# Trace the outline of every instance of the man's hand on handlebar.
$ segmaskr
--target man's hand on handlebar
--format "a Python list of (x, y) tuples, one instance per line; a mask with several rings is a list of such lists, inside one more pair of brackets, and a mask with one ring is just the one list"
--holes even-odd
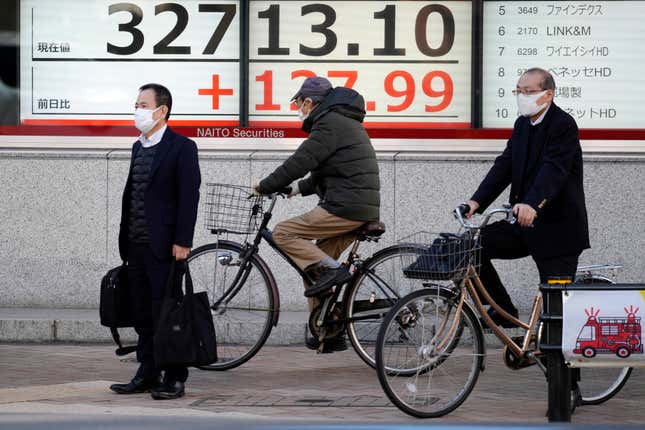
[(472, 216), (479, 207), (479, 203), (473, 200), (470, 200), (457, 206), (453, 212), (455, 216), (461, 223), (465, 227), (473, 227), (467, 223), (466, 220), (471, 218)]
[[(294, 186), (288, 186), (278, 190), (275, 194), (283, 196), (291, 197), (299, 193), (299, 191), (294, 192)], [(248, 198), (255, 197), (265, 195), (259, 191), (259, 182), (254, 182), (251, 188), (251, 194)], [(270, 195), (274, 193), (272, 193), (266, 195)]]
[(256, 182), (252, 185), (251, 190), (251, 194), (254, 196), (260, 196), (262, 195), (259, 190), (259, 184), (260, 183)]
[(466, 213), (464, 214), (465, 218), (470, 219), (474, 214), (480, 206), (479, 203), (473, 200), (470, 200), (465, 203), (467, 204), (470, 210)]
[(513, 209), (513, 213), (516, 217), (519, 224), (523, 227), (532, 227), (534, 221), (537, 216), (537, 212), (528, 204), (519, 203), (514, 205)]
[(500, 208), (490, 209), (484, 213), (482, 221), (478, 223), (473, 223), (473, 221), (468, 221), (480, 206), (478, 202), (471, 200), (467, 202), (460, 204), (453, 212), (456, 217), (464, 228), (477, 230), (486, 227), (491, 217), (500, 214), (504, 214), (506, 222), (513, 224), (517, 221), (513, 214), (513, 210), (510, 204), (505, 204)]

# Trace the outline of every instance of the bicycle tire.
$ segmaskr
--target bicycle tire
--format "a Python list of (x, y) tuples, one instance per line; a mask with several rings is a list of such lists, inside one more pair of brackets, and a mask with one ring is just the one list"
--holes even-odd
[[(441, 365), (450, 355), (459, 344), (464, 330), (463, 324), (460, 324), (456, 329), (449, 342), (444, 349), (445, 353), (438, 357), (430, 365), (419, 368), (405, 369), (397, 369), (385, 367), (385, 371), (390, 375), (409, 376), (417, 374), (421, 375), (431, 370), (435, 367)], [(454, 304), (459, 302), (459, 296), (452, 290), (439, 285), (432, 285), (423, 287), (425, 292), (434, 296), (440, 294), (438, 290), (442, 290), (442, 293), (447, 294), (451, 303)], [(474, 316), (475, 312), (466, 301), (462, 306), (469, 307)]]
[[(381, 386), (392, 403), (405, 413), (420, 418), (432, 418), (446, 415), (461, 405), (473, 390), (483, 365), (485, 347), (482, 328), (475, 314), (469, 306), (463, 306), (458, 316), (453, 293), (442, 288), (415, 291), (400, 299), (392, 308), (384, 319), (379, 332), (376, 347), (376, 369)], [(446, 328), (451, 326), (455, 318), (459, 318), (460, 329), (457, 336)], [(427, 387), (428, 392), (419, 394), (420, 388)], [(402, 376), (392, 369), (403, 368)], [(410, 376), (409, 370), (413, 367), (418, 370)], [(415, 338), (419, 339), (419, 345), (415, 344)], [(436, 347), (444, 348), (437, 352)]]
[[(347, 323), (347, 335), (354, 349), (361, 359), (371, 367), (375, 368), (374, 348), (383, 317), (397, 300), (410, 292), (423, 287), (422, 281), (409, 279), (404, 277), (402, 267), (405, 263), (403, 258), (405, 255), (416, 256), (421, 252), (422, 248), (416, 251), (409, 245), (393, 245), (379, 251), (363, 262), (357, 273), (352, 281), (344, 292), (343, 301)], [(377, 283), (385, 282), (399, 297), (388, 296), (389, 291), (383, 291), (387, 288), (378, 288)], [(353, 318), (372, 315), (377, 315), (372, 319), (353, 321)]]
[[(217, 339), (218, 361), (198, 368), (219, 371), (227, 370), (240, 366), (252, 358), (265, 343), (271, 331), (279, 304), (276, 284), (272, 274), (264, 262), (257, 254), (250, 258), (251, 269), (240, 290), (227, 305), (217, 310), (211, 310)], [(228, 288), (240, 269), (239, 255), (243, 250), (243, 246), (235, 242), (219, 240), (219, 242), (202, 246), (192, 251), (188, 258), (196, 291), (207, 291), (211, 305), (217, 302)]]
[(603, 403), (615, 396), (624, 386), (629, 378), (633, 369), (629, 367), (622, 368), (580, 368), (580, 380), (577, 385), (580, 391), (580, 405), (598, 405)]
[[(623, 388), (630, 376), (633, 369), (629, 367), (617, 368), (593, 368), (584, 367), (579, 368), (580, 376), (578, 383), (578, 387), (580, 394), (579, 405), (598, 405), (607, 401), (616, 395)], [(597, 277), (593, 276), (576, 279), (576, 283), (590, 284), (597, 283), (607, 284), (613, 282), (605, 277)]]

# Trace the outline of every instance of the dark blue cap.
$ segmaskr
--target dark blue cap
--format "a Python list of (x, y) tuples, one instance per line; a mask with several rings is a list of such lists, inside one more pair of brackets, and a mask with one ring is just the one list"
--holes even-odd
[(303, 98), (315, 96), (325, 96), (332, 90), (332, 86), (329, 80), (323, 77), (310, 77), (306, 78), (299, 91), (293, 96), (291, 100), (295, 100), (299, 98)]

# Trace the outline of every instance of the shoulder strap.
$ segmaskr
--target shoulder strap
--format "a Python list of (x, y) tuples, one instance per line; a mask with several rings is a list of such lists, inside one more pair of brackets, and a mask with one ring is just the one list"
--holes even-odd
[(189, 266), (187, 261), (184, 261), (185, 280), (186, 290), (185, 294), (188, 296), (189, 295), (193, 295), (194, 293), (194, 288), (192, 278), (190, 273)]
[(129, 346), (123, 347), (120, 338), (117, 327), (109, 327), (114, 341), (118, 347), (115, 351), (117, 356), (123, 356), (135, 351), (137, 349), (136, 345)]

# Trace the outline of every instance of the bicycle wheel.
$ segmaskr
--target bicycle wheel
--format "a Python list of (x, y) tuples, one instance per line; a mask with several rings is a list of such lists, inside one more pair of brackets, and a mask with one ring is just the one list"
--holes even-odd
[(360, 268), (357, 276), (345, 291), (343, 300), (347, 321), (347, 333), (352, 346), (363, 361), (373, 368), (375, 367), (374, 349), (382, 319), (398, 299), (413, 291), (423, 287), (422, 281), (409, 279), (403, 276), (403, 269), (410, 258), (406, 259), (406, 254), (413, 258), (422, 251), (416, 251), (409, 245), (394, 245), (379, 251), (364, 262)]
[(474, 387), (482, 367), (485, 347), (481, 327), (471, 308), (464, 305), (458, 314), (458, 306), (453, 293), (442, 288), (414, 291), (398, 301), (386, 316), (380, 328), (376, 345), (376, 367), (379, 381), (388, 398), (400, 409), (410, 415), (421, 418), (439, 417), (449, 413), (463, 403)]
[(621, 368), (586, 368), (580, 368), (580, 381), (578, 381), (578, 385), (581, 397), (580, 402), (581, 405), (597, 405), (605, 402), (617, 394), (623, 387), (629, 378), (632, 372), (632, 368), (627, 367)]
[[(200, 368), (207, 370), (226, 370), (237, 367), (252, 358), (265, 342), (270, 333), (276, 311), (277, 291), (274, 278), (262, 260), (256, 254), (250, 261), (250, 270), (241, 288), (228, 304), (222, 302), (218, 308), (211, 311), (217, 337), (218, 361)], [(230, 287), (240, 269), (242, 246), (236, 243), (220, 240), (218, 244), (209, 244), (195, 249), (188, 258), (195, 289), (201, 291), (207, 291), (211, 305), (218, 302)]]
[[(580, 393), (580, 405), (595, 405), (602, 404), (616, 395), (623, 387), (629, 378), (632, 372), (632, 368), (627, 367), (621, 368), (595, 368), (585, 367), (579, 368), (580, 374), (578, 386)], [(594, 275), (577, 279), (575, 283), (584, 284), (608, 284), (613, 282), (605, 277), (597, 277)]]

